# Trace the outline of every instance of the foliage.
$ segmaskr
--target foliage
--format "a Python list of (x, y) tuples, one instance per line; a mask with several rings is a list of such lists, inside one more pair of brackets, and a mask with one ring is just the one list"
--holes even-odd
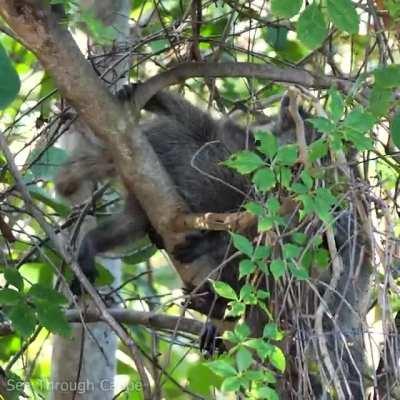
[(0, 68), (1, 72), (0, 81), (0, 109), (4, 108), (13, 100), (14, 100), (18, 93), (20, 88), (20, 80), (18, 75), (15, 70), (2, 45), (0, 43)]
[[(253, 130), (258, 149), (238, 151), (223, 163), (228, 168), (249, 178), (254, 190), (243, 208), (257, 219), (257, 241), (236, 232), (230, 232), (232, 243), (240, 258), (239, 277), (244, 283), (239, 291), (219, 279), (211, 282), (214, 291), (228, 302), (226, 316), (235, 320), (234, 327), (223, 334), (230, 350), (211, 360), (202, 360), (192, 346), (196, 338), (162, 332), (152, 332), (139, 325), (127, 327), (144, 352), (165, 361), (166, 378), (162, 386), (164, 398), (186, 399), (185, 390), (208, 399), (236, 394), (249, 399), (279, 399), (282, 380), (290, 376), (291, 355), (286, 343), (294, 339), (288, 327), (298, 316), (292, 306), (308, 288), (318, 291), (319, 278), (331, 270), (332, 260), (324, 239), (324, 232), (331, 228), (338, 212), (348, 207), (352, 191), (362, 191), (366, 202), (373, 200), (370, 212), (380, 243), (387, 244), (386, 255), (378, 262), (372, 312), (381, 324), (387, 324), (393, 315), (380, 309), (382, 299), (386, 300), (390, 311), (399, 312), (399, 295), (388, 282), (398, 282), (398, 271), (394, 268), (400, 229), (398, 201), (400, 129), (397, 89), (400, 85), (400, 66), (393, 62), (399, 58), (398, 45), (391, 30), (398, 30), (400, 11), (396, 1), (384, 1), (390, 23), (375, 31), (375, 26), (362, 22), (377, 16), (369, 15), (364, 3), (347, 0), (301, 1), (277, 0), (248, 7), (246, 2), (219, 1), (203, 4), (198, 35), (192, 25), (183, 22), (191, 3), (167, 0), (155, 4), (141, 0), (133, 3), (130, 17), (136, 21), (149, 13), (153, 16), (141, 26), (142, 41), (119, 50), (124, 57), (135, 53), (135, 67), (129, 71), (132, 81), (144, 80), (162, 70), (193, 56), (193, 46), (197, 46), (203, 61), (244, 61), (305, 68), (317, 75), (327, 72), (338, 79), (339, 85), (317, 91), (309, 87), (301, 87), (306, 127), (318, 132), (317, 138), (307, 147), (310, 166), (299, 163), (300, 150), (296, 140), (282, 143), (265, 127)], [(18, 378), (32, 382), (29, 391), (47, 395), (38, 382), (49, 377), (49, 360), (42, 348), (49, 345), (48, 333), (69, 336), (70, 327), (64, 315), (67, 301), (60, 291), (60, 279), (71, 279), (63, 261), (38, 224), (28, 212), (15, 187), (15, 181), (0, 152), (0, 217), (2, 258), (0, 268), (0, 325), (10, 321), (13, 331), (8, 336), (0, 337), (0, 358)], [(54, 179), (60, 164), (66, 160), (66, 152), (55, 143), (63, 132), (64, 116), (54, 109), (61, 105), (54, 84), (37, 62), (36, 58), (11, 36), (1, 33), (0, 38), (0, 90), (1, 128), (14, 154), (34, 203), (57, 232), (76, 223), (76, 216), (65, 202), (54, 195)], [(181, 316), (180, 282), (156, 249), (146, 239), (120, 251), (123, 256), (123, 286), (120, 291), (121, 301), (134, 309), (159, 309), (169, 315)], [(260, 79), (226, 77), (219, 80), (192, 79), (186, 82), (186, 94), (199, 103), (205, 100), (219, 113), (243, 111), (240, 122), (253, 121), (256, 125), (275, 115), (279, 106), (272, 99), (283, 96), (287, 85)], [(103, 25), (92, 12), (84, 9), (74, 0), (50, 0), (51, 5), (62, 5), (65, 11), (65, 23), (75, 30), (84, 29), (98, 44), (110, 44), (117, 33)], [(340, 153), (346, 157), (352, 169), (362, 162), (365, 187), (360, 183), (355, 189), (340, 170)], [(118, 207), (119, 190), (111, 187), (92, 209), (100, 217)], [(252, 334), (246, 315), (256, 308), (268, 321), (259, 337)], [(283, 213), (287, 198), (298, 206), (298, 226), (288, 231), (292, 215)], [(136, 371), (122, 357), (118, 362), (118, 373), (134, 381), (138, 379)], [(310, 233), (299, 228), (311, 221), (316, 222), (322, 229)], [(103, 273), (96, 284), (108, 284), (111, 278)], [(259, 288), (259, 279), (269, 280), (271, 286)], [(126, 398), (140, 398), (134, 389)]]

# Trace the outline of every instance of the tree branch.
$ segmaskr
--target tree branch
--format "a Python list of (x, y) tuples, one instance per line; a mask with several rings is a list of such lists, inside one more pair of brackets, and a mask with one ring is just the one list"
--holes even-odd
[[(145, 312), (116, 308), (107, 309), (107, 311), (114, 319), (120, 323), (131, 324), (137, 324), (158, 330), (166, 330), (182, 332), (192, 334), (198, 336), (202, 333), (204, 326), (203, 322), (193, 319), (186, 318), (154, 313), (155, 312)], [(103, 314), (98, 310), (87, 310), (84, 315), (84, 321), (88, 323), (94, 322), (105, 321)], [(82, 322), (82, 311), (70, 309), (65, 311), (66, 321), (78, 323)], [(0, 323), (0, 336), (6, 336), (14, 333), (12, 326), (8, 322)]]
[(71, 255), (62, 246), (51, 226), (44, 217), (41, 211), (34, 203), (24, 183), (21, 175), (14, 161), (13, 156), (8, 146), (4, 135), (0, 132), (0, 147), (6, 159), (8, 168), (15, 181), (17, 187), (24, 201), (26, 208), (36, 220), (46, 234), (64, 259), (71, 267), (71, 268), (93, 300), (101, 315), (103, 320), (112, 328), (129, 350), (132, 358), (135, 364), (143, 386), (144, 399), (151, 400), (150, 384), (138, 349), (135, 343), (123, 328), (112, 316), (108, 311), (103, 301), (97, 292), (88, 280), (75, 261), (71, 260)]
[(179, 83), (193, 77), (215, 78), (222, 77), (238, 77), (259, 78), (284, 83), (296, 84), (301, 86), (319, 88), (328, 88), (334, 85), (346, 91), (351, 87), (352, 82), (347, 80), (324, 76), (313, 75), (308, 71), (292, 67), (277, 66), (272, 64), (257, 64), (245, 62), (227, 63), (217, 63), (209, 62), (205, 63), (187, 62), (175, 66), (168, 70), (157, 75), (138, 85), (135, 91), (134, 102), (139, 111), (148, 101), (152, 97), (158, 92), (168, 86)]

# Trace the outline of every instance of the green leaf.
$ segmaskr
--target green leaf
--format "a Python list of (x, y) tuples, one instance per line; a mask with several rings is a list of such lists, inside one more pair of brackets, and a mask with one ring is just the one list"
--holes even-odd
[(215, 360), (217, 361), (208, 362), (206, 365), (216, 374), (223, 377), (229, 377), (234, 376), (238, 373), (237, 372), (234, 367), (224, 360)]
[(316, 198), (320, 198), (326, 204), (330, 206), (336, 203), (336, 199), (329, 188), (325, 188), (321, 187), (316, 189)]
[(247, 276), (255, 271), (256, 267), (256, 266), (251, 260), (247, 259), (243, 260), (242, 260), (239, 265), (239, 279), (240, 279)]
[(27, 294), (33, 298), (33, 300), (37, 300), (50, 303), (53, 305), (59, 305), (67, 303), (67, 300), (64, 295), (49, 287), (39, 284), (34, 284), (29, 290)]
[(369, 101), (369, 105), (368, 110), (377, 118), (387, 115), (392, 104), (393, 97), (393, 93), (392, 89), (383, 88), (377, 85), (374, 85), (370, 93)]
[(309, 274), (307, 270), (303, 267), (302, 266), (298, 267), (297, 267), (293, 265), (289, 265), (289, 267), (290, 271), (295, 278), (299, 280), (305, 280), (309, 279)]
[(4, 269), (4, 276), (8, 284), (12, 285), (20, 291), (22, 291), (24, 287), (24, 284), (22, 276), (20, 274), (17, 269), (10, 267), (8, 267)]
[(253, 201), (246, 203), (244, 207), (246, 210), (247, 211), (255, 215), (259, 216), (263, 215), (264, 211), (264, 209), (262, 205)]
[(283, 339), (283, 334), (278, 328), (278, 327), (276, 323), (269, 323), (264, 327), (263, 332), (263, 337), (266, 338), (273, 339), (271, 340), (279, 341)]
[(270, 361), (271, 361), (272, 365), (280, 371), (283, 372), (285, 371), (286, 363), (284, 354), (280, 348), (276, 346), (273, 346), (273, 348), (272, 352), (269, 357)]
[(314, 211), (315, 206), (313, 197), (308, 194), (303, 194), (305, 195), (300, 195), (298, 196), (298, 200), (302, 202), (303, 208), (304, 209), (302, 211), (303, 215), (308, 215)]
[(286, 145), (286, 146), (279, 147), (276, 159), (280, 164), (291, 166), (295, 164), (298, 159), (298, 149), (296, 145)]
[(11, 311), (7, 314), (11, 321), (14, 328), (22, 337), (26, 337), (30, 336), (33, 332), (35, 328), (36, 324), (36, 320), (35, 318), (33, 309), (23, 302), (20, 302), (19, 304), (13, 307)]
[(244, 236), (243, 235), (231, 233), (231, 235), (233, 242), (234, 247), (242, 253), (246, 255), (251, 258), (253, 254), (254, 251), (252, 243)]
[(256, 338), (258, 339), (251, 339), (245, 342), (244, 344), (249, 347), (256, 350), (259, 357), (263, 360), (268, 356), (271, 354), (272, 350), (272, 345), (271, 345), (261, 338)]
[(314, 254), (314, 259), (318, 267), (319, 267), (323, 268), (328, 266), (330, 262), (330, 254), (327, 249), (322, 248), (320, 248), (316, 250)]
[(328, 188), (319, 188), (316, 190), (316, 194), (314, 198), (314, 203), (315, 211), (319, 218), (326, 222), (330, 221), (332, 217), (330, 211), (331, 207), (336, 201), (335, 197), (333, 196)]
[(260, 217), (258, 221), (258, 226), (257, 228), (258, 232), (265, 232), (271, 229), (274, 225), (274, 223), (275, 219), (272, 217)]
[(242, 341), (246, 339), (251, 333), (251, 331), (249, 327), (246, 323), (241, 323), (237, 324), (234, 331), (236, 336)]
[(4, 48), (0, 43), (0, 103), (0, 109), (6, 108), (16, 97), (20, 89), (20, 85), (21, 85), (19, 77), (8, 56)]
[(394, 144), (399, 148), (400, 148), (400, 111), (396, 113), (396, 114), (391, 121), (390, 126), (390, 130), (392, 139)]
[(26, 382), (20, 378), (17, 374), (13, 373), (14, 372), (7, 371), (7, 373), (2, 372), (2, 378), (7, 384), (2, 387), (0, 399), (5, 400), (19, 400), (22, 398), (26, 398), (26, 393), (24, 393)]
[(309, 192), (309, 190), (306, 186), (302, 184), (297, 182), (292, 185), (292, 191), (297, 194), (304, 194)]
[(393, 64), (388, 66), (379, 68), (374, 71), (375, 82), (375, 86), (382, 89), (396, 89), (400, 84), (400, 65), (396, 64)]
[(310, 118), (306, 121), (308, 121), (319, 131), (323, 133), (326, 133), (331, 134), (337, 130), (336, 126), (333, 122), (326, 118), (322, 117), (316, 117), (314, 118)]
[(225, 313), (225, 316), (228, 317), (240, 317), (244, 315), (246, 310), (246, 306), (244, 303), (237, 301), (229, 303), (227, 310)]
[(287, 27), (283, 26), (268, 26), (266, 30), (265, 37), (266, 42), (272, 47), (276, 50), (284, 50), (288, 43), (288, 38), (287, 38), (289, 30)]
[(56, 305), (51, 305), (46, 302), (35, 302), (39, 323), (52, 333), (61, 335), (65, 337), (69, 336), (71, 332), (71, 328), (66, 319), (64, 313), (62, 309)]
[(277, 392), (273, 388), (266, 386), (264, 387), (263, 387), (255, 389), (255, 395), (257, 399), (270, 400), (279, 400), (280, 397), (279, 396)]
[(229, 341), (236, 344), (240, 342), (239, 338), (236, 335), (236, 334), (231, 331), (224, 331), (222, 337), (224, 341)]
[(363, 133), (367, 132), (372, 129), (376, 121), (375, 117), (368, 112), (360, 108), (355, 108), (348, 114), (343, 122), (343, 127), (350, 128), (358, 132)]
[(262, 300), (266, 299), (270, 297), (270, 293), (271, 292), (267, 291), (261, 289), (258, 289), (256, 293), (256, 295), (258, 299)]
[(300, 10), (303, 2), (303, 0), (272, 0), (271, 3), (271, 9), (272, 13), (278, 17), (286, 18), (290, 18), (297, 14)]
[(279, 259), (273, 259), (270, 265), (270, 270), (275, 280), (277, 280), (282, 277), (285, 273), (285, 264), (283, 260)]
[[(199, 396), (199, 398), (209, 399), (210, 391), (211, 390), (219, 389), (224, 379), (218, 376), (207, 367), (207, 365), (198, 363), (191, 363), (188, 369), (187, 375), (188, 387)], [(137, 396), (132, 393), (132, 396), (127, 394), (129, 399), (136, 400), (142, 399), (138, 396)], [(165, 385), (165, 390), (168, 394), (164, 399), (169, 399), (171, 398), (169, 390)], [(135, 391), (135, 388), (132, 389)]]
[(15, 305), (19, 303), (23, 298), (21, 294), (15, 290), (8, 288), (2, 288), (4, 289), (0, 289), (0, 305)]
[(305, 170), (304, 169), (300, 175), (301, 180), (302, 180), (307, 187), (308, 189), (312, 189), (314, 183), (313, 179), (309, 173)]
[(330, 96), (330, 101), (328, 109), (332, 118), (333, 122), (337, 122), (342, 118), (344, 111), (344, 100), (342, 94), (336, 89), (332, 88), (329, 92)]
[(264, 370), (248, 370), (242, 374), (245, 380), (255, 382), (260, 382), (265, 381), (265, 377)]
[(242, 345), (236, 355), (236, 361), (238, 368), (238, 372), (242, 372), (248, 369), (251, 365), (253, 361), (253, 359), (250, 351), (245, 348)]
[(301, 259), (301, 266), (308, 271), (309, 271), (312, 266), (312, 265), (314, 258), (314, 253), (312, 250), (308, 250), (304, 252)]
[(290, 189), (290, 184), (293, 175), (291, 170), (288, 168), (283, 167), (279, 168), (279, 173), (276, 173), (276, 175), (282, 186), (288, 189)]
[(241, 289), (240, 291), (240, 295), (239, 296), (242, 301), (247, 304), (256, 304), (257, 302), (256, 294), (255, 293), (255, 289), (253, 285), (249, 284), (245, 284)]
[(361, 151), (368, 150), (373, 150), (373, 139), (369, 136), (362, 132), (357, 131), (353, 129), (344, 129), (343, 132), (345, 139), (353, 143), (357, 150)]
[(256, 260), (261, 260), (268, 256), (269, 255), (271, 251), (270, 247), (262, 245), (259, 245), (254, 251), (253, 258)]
[(274, 187), (276, 183), (275, 176), (273, 172), (270, 168), (262, 168), (257, 171), (254, 175), (252, 179), (252, 181), (260, 192), (265, 192), (269, 190)]
[(297, 26), (297, 33), (300, 41), (306, 46), (311, 49), (315, 49), (321, 45), (325, 39), (328, 33), (327, 25), (326, 25), (323, 14), (317, 4), (313, 3), (304, 10), (301, 14), (298, 21)]
[(306, 234), (302, 232), (295, 232), (291, 237), (292, 239), (295, 243), (300, 245), (305, 246), (309, 239), (309, 236)]
[(215, 281), (217, 282), (212, 282), (212, 285), (215, 292), (220, 296), (224, 298), (234, 300), (238, 300), (237, 294), (236, 293), (232, 287), (228, 284), (224, 282), (220, 281)]
[(301, 253), (302, 252), (302, 248), (296, 245), (291, 243), (286, 243), (288, 244), (284, 244), (283, 249), (283, 257), (286, 259), (294, 258), (298, 257)]
[(246, 174), (250, 173), (254, 171), (258, 168), (264, 165), (264, 161), (256, 154), (250, 151), (242, 151), (235, 154), (228, 160), (223, 163), (231, 168), (236, 170), (241, 174)]
[(257, 147), (260, 151), (271, 159), (275, 156), (278, 150), (278, 145), (277, 138), (271, 133), (260, 131), (255, 133), (255, 138), (261, 143)]
[(321, 139), (317, 140), (310, 145), (309, 148), (309, 158), (312, 162), (322, 158), (326, 156), (328, 152), (328, 145), (325, 139), (321, 138)]
[(279, 212), (280, 208), (280, 203), (278, 199), (274, 196), (270, 196), (272, 197), (269, 197), (266, 203), (266, 207), (269, 212), (271, 215), (275, 215)]
[(237, 376), (233, 377), (230, 377), (225, 379), (222, 384), (221, 386), (221, 390), (224, 392), (236, 391), (239, 390), (242, 383), (242, 381), (240, 377), (235, 377)]
[(384, 0), (384, 5), (387, 10), (389, 13), (389, 14), (393, 19), (398, 21), (400, 18), (400, 3), (397, 1), (399, 0)]
[(358, 34), (359, 24), (360, 20), (356, 10), (355, 6), (351, 0), (327, 0), (327, 11), (330, 18), (334, 25), (340, 29), (340, 30), (348, 32), (350, 34)]

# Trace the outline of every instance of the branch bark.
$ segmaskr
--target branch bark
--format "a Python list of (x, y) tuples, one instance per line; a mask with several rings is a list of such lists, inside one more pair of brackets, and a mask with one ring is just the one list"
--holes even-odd
[(132, 358), (135, 364), (143, 386), (143, 393), (146, 400), (151, 400), (150, 384), (143, 365), (139, 351), (135, 343), (124, 329), (113, 317), (108, 311), (102, 299), (81, 270), (76, 262), (71, 259), (71, 255), (63, 248), (51, 226), (46, 220), (42, 214), (41, 210), (36, 207), (24, 183), (21, 175), (14, 161), (13, 156), (8, 146), (4, 136), (0, 131), (0, 147), (6, 159), (8, 168), (16, 183), (16, 185), (24, 201), (26, 208), (35, 219), (52, 242), (60, 254), (71, 268), (80, 281), (87, 292), (91, 297), (95, 305), (101, 314), (104, 321), (112, 328), (129, 350)]
[(245, 62), (227, 63), (229, 62), (217, 63), (209, 62), (205, 63), (187, 62), (175, 66), (168, 70), (157, 75), (138, 85), (135, 94), (134, 102), (139, 111), (148, 101), (155, 94), (164, 88), (184, 81), (190, 78), (199, 77), (209, 78), (228, 77), (237, 77), (260, 78), (277, 82), (295, 84), (306, 87), (321, 88), (319, 89), (328, 88), (333, 85), (346, 91), (351, 87), (352, 81), (326, 76), (322, 76), (315, 75), (305, 70), (292, 67), (277, 66), (272, 64), (257, 64)]
[[(114, 319), (120, 323), (133, 324), (137, 324), (157, 330), (168, 330), (187, 333), (199, 336), (202, 332), (204, 328), (203, 322), (194, 319), (172, 316), (164, 314), (160, 314), (153, 312), (144, 312), (118, 308), (111, 308), (106, 310)], [(84, 321), (90, 323), (104, 321), (104, 316), (97, 310), (87, 310), (84, 315)], [(65, 311), (65, 314), (67, 321), (77, 323), (82, 322), (82, 314), (81, 310), (70, 309)], [(0, 323), (0, 336), (7, 336), (14, 333), (13, 327), (8, 322)]]

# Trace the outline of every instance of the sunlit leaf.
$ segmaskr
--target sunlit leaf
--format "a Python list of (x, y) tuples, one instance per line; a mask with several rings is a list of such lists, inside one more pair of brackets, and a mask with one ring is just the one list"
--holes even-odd
[(217, 282), (212, 282), (212, 284), (213, 288), (218, 295), (224, 298), (233, 300), (237, 300), (238, 298), (236, 293), (232, 287), (228, 284), (224, 282), (220, 281), (215, 281)]
[(303, 2), (303, 0), (272, 0), (271, 3), (271, 10), (273, 14), (279, 17), (287, 18), (291, 18), (299, 12)]
[(36, 324), (36, 320), (33, 309), (23, 302), (20, 303), (13, 307), (9, 313), (7, 314), (11, 321), (14, 328), (21, 336), (26, 337), (30, 336), (33, 332), (35, 328)]
[(282, 372), (284, 372), (286, 367), (286, 363), (285, 356), (281, 349), (277, 346), (273, 346), (273, 348), (272, 352), (269, 357), (270, 360), (274, 367), (275, 367)]
[(4, 108), (15, 99), (20, 89), (20, 79), (5, 50), (0, 42), (0, 105), (0, 109)]
[(68, 323), (65, 317), (63, 310), (59, 307), (55, 305), (52, 305), (47, 302), (37, 302), (35, 304), (39, 322), (42, 325), (51, 332), (66, 337), (70, 335), (71, 331), (71, 327)]
[(231, 233), (231, 235), (233, 242), (234, 247), (242, 253), (248, 256), (248, 257), (252, 257), (254, 249), (252, 243), (244, 236), (239, 234)]
[(20, 291), (22, 291), (24, 287), (24, 284), (22, 276), (20, 274), (17, 269), (10, 267), (4, 269), (4, 276), (8, 284), (12, 285)]
[(327, 11), (330, 18), (336, 27), (351, 34), (355, 34), (358, 33), (359, 25), (360, 20), (355, 7), (354, 3), (350, 0), (327, 0)]
[(300, 15), (297, 25), (297, 33), (300, 40), (306, 46), (311, 49), (314, 49), (320, 46), (324, 41), (328, 33), (328, 29), (324, 19), (324, 17), (319, 7), (314, 2), (310, 6), (306, 7), (304, 11)]
[(242, 174), (250, 173), (254, 171), (258, 168), (264, 165), (264, 161), (256, 154), (250, 151), (242, 151), (232, 156), (229, 160), (225, 161), (225, 165), (237, 171)]
[(246, 347), (241, 346), (238, 351), (236, 355), (236, 361), (239, 373), (240, 372), (242, 372), (249, 368), (253, 361), (253, 358), (250, 351), (245, 348)]

